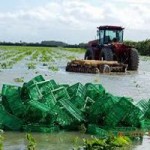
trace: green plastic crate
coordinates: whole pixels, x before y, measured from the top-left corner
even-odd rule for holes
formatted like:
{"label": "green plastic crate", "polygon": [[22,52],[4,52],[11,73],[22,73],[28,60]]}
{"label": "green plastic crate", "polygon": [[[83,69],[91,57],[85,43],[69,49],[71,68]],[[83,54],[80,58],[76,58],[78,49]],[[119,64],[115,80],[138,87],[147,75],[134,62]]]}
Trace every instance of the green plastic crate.
{"label": "green plastic crate", "polygon": [[123,117],[126,117],[129,113],[130,115],[130,112],[135,108],[135,104],[134,106],[132,99],[124,97],[120,97],[120,99],[118,103],[117,102],[118,107],[122,108],[126,113],[127,114]]}
{"label": "green plastic crate", "polygon": [[[7,86],[8,89],[11,89],[11,91],[9,90],[6,92],[9,93],[5,96],[3,96],[3,105],[7,111],[13,114],[18,117],[22,117],[24,113],[26,110],[24,103],[22,102],[20,94],[21,94],[21,88],[19,87],[12,88],[12,86]],[[8,107],[9,109],[9,110],[7,109]]]}
{"label": "green plastic crate", "polygon": [[140,100],[136,105],[137,107],[141,109],[143,113],[146,113],[149,107],[149,105],[147,101],[145,100]]}
{"label": "green plastic crate", "polygon": [[111,127],[112,126],[113,127],[117,126],[120,121],[122,121],[125,116],[126,116],[127,112],[128,111],[126,111],[120,107],[119,107],[116,105],[114,105],[114,106],[111,110],[106,117],[104,121],[104,125]]}
{"label": "green plastic crate", "polygon": [[38,122],[45,122],[50,123],[52,119],[51,116],[49,109],[49,107],[44,104],[37,101],[31,100],[26,104],[27,106],[27,110],[24,116],[24,120],[27,122],[35,123]]}
{"label": "green plastic crate", "polygon": [[99,93],[105,94],[105,92],[106,92],[104,87],[100,84],[94,84],[96,88],[101,92]]}
{"label": "green plastic crate", "polygon": [[34,84],[30,86],[27,88],[27,90],[29,94],[30,99],[33,100],[37,101],[42,99],[43,97],[43,95],[37,85],[38,84]]}
{"label": "green plastic crate", "polygon": [[2,105],[0,105],[0,118],[1,122],[3,125],[4,126],[11,130],[17,131],[20,130],[23,124],[23,121],[16,117],[12,115],[7,112],[6,111]]}
{"label": "green plastic crate", "polygon": [[94,100],[95,100],[95,101],[105,93],[105,91],[102,86],[102,88],[97,88],[98,85],[95,85],[91,83],[87,83],[86,85],[85,83],[85,97],[89,97]]}
{"label": "green plastic crate", "polygon": [[57,85],[56,84],[54,80],[49,80],[51,81],[44,81],[36,83],[28,87],[27,86],[27,91],[29,94],[30,99],[35,100],[40,100],[38,101],[42,100],[44,95],[48,94],[52,94],[51,91],[53,91]]}
{"label": "green plastic crate", "polygon": [[51,91],[56,100],[58,101],[65,98],[66,99],[70,99],[70,97],[66,89],[67,88],[61,87],[58,88]]}
{"label": "green plastic crate", "polygon": [[[132,118],[131,120],[134,119],[136,119],[135,117],[133,118],[132,115],[131,114],[133,113],[133,109],[136,113],[136,108],[132,102],[132,100],[128,98],[122,97],[121,97],[117,103],[112,107],[110,112],[108,114],[105,119],[104,124],[108,126],[112,126],[111,125],[115,127],[119,122],[123,122],[127,123],[127,121],[130,115],[130,118]],[[131,123],[130,125],[132,126]]]}
{"label": "green plastic crate", "polygon": [[2,91],[2,97],[10,97],[14,95],[15,93],[16,95],[16,91],[21,92],[21,87],[12,85],[3,84]]}
{"label": "green plastic crate", "polygon": [[80,83],[77,83],[67,88],[67,91],[70,97],[73,97],[78,96],[84,98],[85,94],[84,86]]}
{"label": "green plastic crate", "polygon": [[56,84],[54,80],[49,80],[51,81],[45,81],[37,83],[37,87],[42,95],[44,95],[51,92],[53,90],[54,90],[57,85]]}
{"label": "green plastic crate", "polygon": [[105,130],[101,128],[94,124],[89,124],[88,126],[87,133],[97,136],[101,138],[104,138],[108,136],[108,132]]}
{"label": "green plastic crate", "polygon": [[28,101],[25,101],[30,99],[30,98],[28,90],[29,88],[30,87],[35,84],[39,82],[41,82],[45,81],[45,80],[42,75],[39,75],[35,77],[28,82],[24,83],[22,88],[21,91],[21,98],[26,102]]}
{"label": "green plastic crate", "polygon": [[44,77],[41,75],[39,75],[35,77],[28,82],[23,85],[23,86],[28,87],[36,83],[40,82],[45,81]]}
{"label": "green plastic crate", "polygon": [[64,127],[69,126],[74,123],[73,117],[72,119],[71,116],[70,117],[64,108],[59,106],[58,101],[55,106],[54,105],[53,109],[50,110],[50,112],[54,117],[54,121],[55,123],[60,125],[60,126],[64,128]]}
{"label": "green plastic crate", "polygon": [[78,96],[73,96],[73,97],[69,99],[72,104],[77,108],[81,110],[83,110],[84,109],[85,101],[82,97]]}
{"label": "green plastic crate", "polygon": [[51,109],[55,106],[56,102],[56,100],[54,96],[53,97],[52,93],[47,93],[49,94],[45,94],[42,98],[42,99],[38,101],[44,104],[50,109]]}
{"label": "green plastic crate", "polygon": [[2,88],[2,103],[6,110],[10,113],[15,115],[19,117],[22,116],[23,112],[25,111],[25,107],[21,99],[21,87],[17,86],[4,84]]}
{"label": "green plastic crate", "polygon": [[150,100],[149,98],[148,104],[148,108],[146,112],[145,113],[145,118],[146,118],[150,119]]}
{"label": "green plastic crate", "polygon": [[133,111],[129,111],[131,112],[124,118],[124,123],[125,121],[127,125],[136,127],[140,127],[140,121],[143,120],[144,116],[144,113],[136,106],[131,110]]}
{"label": "green plastic crate", "polygon": [[145,119],[140,122],[141,123],[141,127],[145,132],[145,130],[148,131],[150,130],[150,120],[149,119]]}
{"label": "green plastic crate", "polygon": [[64,99],[59,100],[58,103],[59,103],[61,107],[63,107],[72,118],[77,121],[80,122],[84,121],[84,117],[81,111],[74,106],[69,100],[64,98]]}
{"label": "green plastic crate", "polygon": [[113,96],[110,94],[106,94],[104,95],[95,101],[95,102],[90,108],[89,119],[92,123],[96,123],[97,121],[101,120],[108,115],[108,114],[111,110],[112,107],[118,102],[118,98],[114,96]]}

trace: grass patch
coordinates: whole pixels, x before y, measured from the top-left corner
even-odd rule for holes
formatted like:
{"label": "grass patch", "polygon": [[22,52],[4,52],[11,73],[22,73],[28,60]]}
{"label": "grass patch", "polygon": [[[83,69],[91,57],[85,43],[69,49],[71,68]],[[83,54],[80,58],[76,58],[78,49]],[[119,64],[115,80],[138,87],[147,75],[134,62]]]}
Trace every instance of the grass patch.
{"label": "grass patch", "polygon": [[36,63],[31,62],[27,64],[28,69],[35,69],[36,67]]}
{"label": "grass patch", "polygon": [[19,77],[21,78],[15,78],[14,81],[17,82],[24,82],[24,77]]}
{"label": "grass patch", "polygon": [[52,70],[54,72],[60,71],[59,70],[58,66],[49,66],[48,69]]}
{"label": "grass patch", "polygon": [[84,149],[87,150],[118,150],[116,149],[121,150],[129,149],[130,148],[132,143],[130,139],[128,137],[124,136],[117,136],[119,137],[110,136],[110,137],[103,139],[101,139],[94,137],[90,139],[83,139],[83,146],[78,147],[80,148],[75,148],[74,150]]}
{"label": "grass patch", "polygon": [[26,136],[26,138],[28,142],[27,149],[30,150],[36,150],[36,145],[37,145],[35,140],[32,135],[28,133]]}
{"label": "grass patch", "polygon": [[61,50],[72,52],[79,53],[85,53],[86,49],[82,48],[61,48]]}
{"label": "grass patch", "polygon": [[67,56],[66,58],[70,60],[75,60],[77,58],[74,56]]}
{"label": "grass patch", "polygon": [[4,139],[2,135],[0,135],[0,150],[3,150],[3,143]]}

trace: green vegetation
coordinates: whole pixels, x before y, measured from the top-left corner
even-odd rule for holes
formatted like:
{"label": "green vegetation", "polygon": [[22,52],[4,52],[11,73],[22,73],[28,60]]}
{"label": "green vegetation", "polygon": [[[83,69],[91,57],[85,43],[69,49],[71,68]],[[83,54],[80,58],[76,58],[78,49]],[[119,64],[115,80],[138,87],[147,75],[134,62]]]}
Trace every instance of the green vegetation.
{"label": "green vegetation", "polygon": [[67,56],[67,59],[71,60],[75,60],[77,58],[74,56]]}
{"label": "green vegetation", "polygon": [[18,46],[0,46],[0,69],[10,69],[17,63],[23,60],[24,59],[28,61],[26,64],[28,69],[34,69],[36,68],[36,64],[40,62],[43,62],[44,65],[42,66],[48,66],[44,64],[53,63],[53,66],[48,69],[51,69],[53,71],[57,71],[59,70],[57,64],[55,64],[55,61],[62,59],[66,61],[70,60],[77,59],[76,56],[77,58],[76,54],[84,53],[85,51],[85,49],[79,48],[71,48],[53,47],[44,47]]}
{"label": "green vegetation", "polygon": [[138,51],[141,55],[148,56],[150,56],[150,39],[146,39],[148,40],[137,42],[129,41],[125,41],[126,44],[130,46],[134,46]]}
{"label": "green vegetation", "polygon": [[61,48],[61,49],[66,51],[79,53],[84,53],[85,52],[85,48]]}
{"label": "green vegetation", "polygon": [[[128,137],[124,136],[117,136],[119,137],[110,136],[110,137],[103,139],[99,139],[95,137],[94,137],[91,139],[83,139],[84,145],[83,147],[82,145],[82,149],[80,146],[80,149],[87,150],[114,150],[118,149],[119,150],[124,149],[122,150],[128,149],[131,145],[132,142],[131,141]],[[78,147],[77,149],[79,149]]]}
{"label": "green vegetation", "polygon": [[36,64],[32,62],[31,62],[27,64],[28,69],[35,69],[36,68]]}
{"label": "green vegetation", "polygon": [[36,150],[36,142],[32,135],[31,134],[27,134],[26,137],[26,138],[28,142],[27,149],[30,150]]}
{"label": "green vegetation", "polygon": [[24,77],[19,77],[21,78],[15,78],[14,81],[17,82],[24,82]]}
{"label": "green vegetation", "polygon": [[53,71],[54,72],[60,71],[58,70],[60,69],[56,66],[50,66],[49,69]]}
{"label": "green vegetation", "polygon": [[0,150],[3,150],[3,141],[4,139],[2,135],[0,135]]}

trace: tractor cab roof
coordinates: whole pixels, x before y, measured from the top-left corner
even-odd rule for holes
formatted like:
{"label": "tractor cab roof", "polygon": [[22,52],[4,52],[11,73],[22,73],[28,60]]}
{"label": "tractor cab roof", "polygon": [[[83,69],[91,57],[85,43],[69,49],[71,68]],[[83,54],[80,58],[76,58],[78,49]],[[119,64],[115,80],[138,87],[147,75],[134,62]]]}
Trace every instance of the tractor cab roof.
{"label": "tractor cab roof", "polygon": [[111,26],[105,25],[107,26],[102,26],[96,27],[100,30],[123,30],[124,28],[120,26]]}

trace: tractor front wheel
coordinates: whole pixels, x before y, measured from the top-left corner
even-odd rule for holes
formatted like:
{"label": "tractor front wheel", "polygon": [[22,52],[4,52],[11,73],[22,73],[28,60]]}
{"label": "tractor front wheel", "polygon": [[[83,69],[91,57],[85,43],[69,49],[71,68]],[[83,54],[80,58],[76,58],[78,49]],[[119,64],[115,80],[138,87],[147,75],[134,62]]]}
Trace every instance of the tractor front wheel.
{"label": "tractor front wheel", "polygon": [[86,60],[93,60],[94,58],[92,48],[90,48],[86,50],[84,58]]}
{"label": "tractor front wheel", "polygon": [[109,61],[113,61],[113,53],[111,48],[105,47],[103,48],[102,48],[101,52],[101,56],[103,60]]}
{"label": "tractor front wheel", "polygon": [[135,70],[135,72],[138,68],[139,62],[139,57],[137,49],[133,48],[131,48],[129,61],[128,66],[128,70]]}

